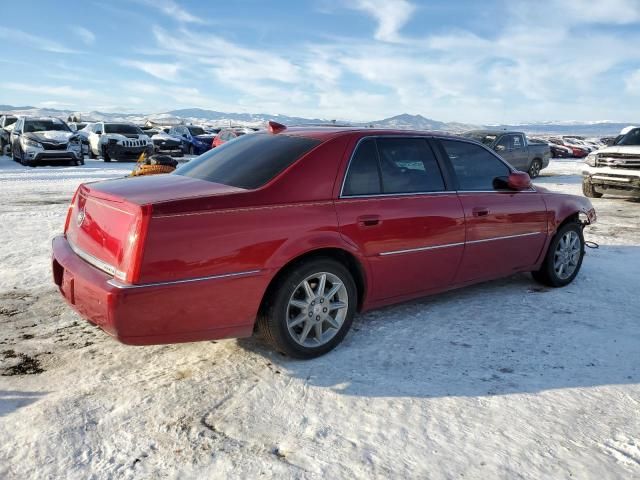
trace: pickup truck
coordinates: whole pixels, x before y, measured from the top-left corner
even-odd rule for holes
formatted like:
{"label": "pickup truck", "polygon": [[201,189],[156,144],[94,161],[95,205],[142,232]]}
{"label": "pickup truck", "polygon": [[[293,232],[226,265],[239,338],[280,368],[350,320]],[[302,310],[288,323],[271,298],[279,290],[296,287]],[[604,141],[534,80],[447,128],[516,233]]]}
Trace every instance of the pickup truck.
{"label": "pickup truck", "polygon": [[582,173],[582,183],[584,196],[591,198],[600,198],[605,193],[620,194],[640,197],[640,127],[635,127],[618,137],[615,144],[591,153],[586,157]]}
{"label": "pickup truck", "polygon": [[536,178],[542,169],[548,166],[551,155],[549,144],[530,142],[523,132],[492,130],[475,130],[464,133],[463,136],[478,141],[497,152],[499,155],[516,169],[527,172],[531,178]]}

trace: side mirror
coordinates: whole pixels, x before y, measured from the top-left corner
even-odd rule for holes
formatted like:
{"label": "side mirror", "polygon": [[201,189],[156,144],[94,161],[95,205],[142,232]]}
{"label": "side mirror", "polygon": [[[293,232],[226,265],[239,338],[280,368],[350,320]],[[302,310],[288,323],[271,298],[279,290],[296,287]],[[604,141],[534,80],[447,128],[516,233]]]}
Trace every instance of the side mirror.
{"label": "side mirror", "polygon": [[514,171],[508,176],[507,181],[508,188],[518,191],[526,190],[531,188],[531,180],[527,172]]}

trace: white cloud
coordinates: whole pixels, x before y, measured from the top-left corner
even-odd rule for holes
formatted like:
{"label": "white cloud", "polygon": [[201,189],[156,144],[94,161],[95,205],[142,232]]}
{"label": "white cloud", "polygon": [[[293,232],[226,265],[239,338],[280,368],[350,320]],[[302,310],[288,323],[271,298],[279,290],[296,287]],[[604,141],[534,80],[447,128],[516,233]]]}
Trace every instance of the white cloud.
{"label": "white cloud", "polygon": [[350,5],[355,9],[363,11],[374,18],[379,23],[374,37],[378,40],[390,42],[397,42],[402,41],[399,32],[403,26],[407,23],[415,10],[415,6],[406,0],[354,0]]}
{"label": "white cloud", "polygon": [[173,0],[139,0],[140,2],[156,9],[165,15],[179,22],[186,23],[190,23],[203,24],[207,22],[195,16],[182,7]]}
{"label": "white cloud", "polygon": [[176,81],[180,67],[179,65],[172,63],[149,62],[129,60],[120,61],[121,65],[131,67],[142,71],[161,80],[170,81]]}
{"label": "white cloud", "polygon": [[63,53],[67,54],[72,53],[78,53],[78,51],[68,48],[61,44],[52,40],[42,37],[30,34],[21,30],[10,28],[0,27],[0,39],[17,44],[22,46],[26,46],[40,50],[53,53]]}
{"label": "white cloud", "polygon": [[95,34],[91,31],[81,26],[73,26],[71,28],[74,34],[79,37],[80,40],[87,45],[93,45],[96,39]]}
{"label": "white cloud", "polygon": [[625,84],[626,92],[632,95],[636,96],[640,96],[640,68],[631,73],[625,80]]}
{"label": "white cloud", "polygon": [[9,83],[0,84],[0,87],[4,89],[16,92],[23,92],[33,94],[40,96],[48,96],[66,99],[86,99],[95,95],[95,92],[85,89],[81,89],[70,86],[30,85],[32,84],[16,83],[9,82]]}

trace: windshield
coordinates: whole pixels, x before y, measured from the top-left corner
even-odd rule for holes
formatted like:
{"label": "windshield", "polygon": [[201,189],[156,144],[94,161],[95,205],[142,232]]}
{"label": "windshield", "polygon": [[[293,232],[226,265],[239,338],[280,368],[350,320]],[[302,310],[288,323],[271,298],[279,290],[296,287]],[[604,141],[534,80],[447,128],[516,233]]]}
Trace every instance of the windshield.
{"label": "windshield", "polygon": [[5,122],[5,127],[13,124],[17,121],[17,117],[6,117]]}
{"label": "windshield", "polygon": [[192,136],[195,136],[202,135],[206,134],[205,130],[200,127],[195,127],[189,126],[191,127],[187,127]]}
{"label": "windshield", "polygon": [[124,124],[106,123],[104,126],[104,133],[127,134],[131,134],[138,135],[143,133],[139,128],[134,125],[130,124]]}
{"label": "windshield", "polygon": [[63,122],[59,120],[48,120],[25,120],[24,129],[24,133],[29,133],[47,131],[70,131],[69,127]]}
{"label": "windshield", "polygon": [[306,153],[319,144],[320,140],[284,135],[257,134],[244,136],[215,148],[179,168],[175,173],[181,175],[245,189],[255,189],[265,184]]}
{"label": "windshield", "polygon": [[615,145],[640,146],[640,128],[636,128],[631,130],[624,135],[616,141]]}
{"label": "windshield", "polygon": [[467,132],[463,136],[479,142],[486,145],[492,145],[495,141],[497,137],[497,134],[491,134],[479,132]]}

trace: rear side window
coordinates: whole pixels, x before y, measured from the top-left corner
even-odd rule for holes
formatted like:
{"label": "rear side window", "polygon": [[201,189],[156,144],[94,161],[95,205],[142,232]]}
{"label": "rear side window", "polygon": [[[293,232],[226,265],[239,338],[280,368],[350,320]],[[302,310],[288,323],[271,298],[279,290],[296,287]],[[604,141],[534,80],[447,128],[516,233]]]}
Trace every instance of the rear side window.
{"label": "rear side window", "polygon": [[349,165],[343,191],[343,196],[373,195],[382,193],[381,183],[375,141],[374,139],[366,139],[359,144]]}
{"label": "rear side window", "polygon": [[458,180],[459,186],[459,190],[468,191],[488,191],[496,189],[494,185],[496,177],[504,177],[509,175],[510,171],[508,167],[495,156],[481,146],[470,143],[452,140],[440,140],[451,162]]}
{"label": "rear side window", "polygon": [[417,138],[380,138],[377,140],[382,176],[383,192],[388,194],[399,193],[409,193],[443,191],[446,187],[436,159],[425,139]]}
{"label": "rear side window", "polygon": [[320,140],[285,135],[255,134],[244,136],[232,142],[228,142],[207,152],[176,170],[176,174],[199,179],[246,189],[253,189],[258,188],[267,183],[302,156],[321,143]]}

